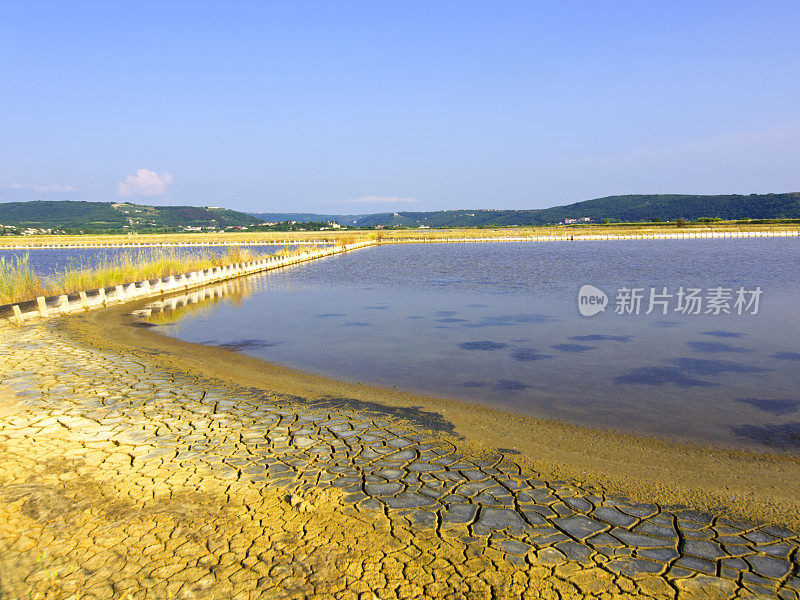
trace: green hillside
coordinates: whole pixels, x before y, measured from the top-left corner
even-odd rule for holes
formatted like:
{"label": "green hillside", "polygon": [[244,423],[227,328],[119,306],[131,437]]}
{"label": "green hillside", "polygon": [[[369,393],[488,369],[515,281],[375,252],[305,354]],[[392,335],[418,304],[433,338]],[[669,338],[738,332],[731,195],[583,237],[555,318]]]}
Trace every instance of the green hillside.
{"label": "green hillside", "polygon": [[127,223],[123,213],[113,209],[111,203],[103,203],[76,201],[36,201],[32,202],[20,202],[0,203],[0,224],[45,229],[81,228],[98,229],[119,229]]}
{"label": "green hillside", "polygon": [[715,217],[727,220],[752,219],[777,219],[800,218],[800,193],[783,193],[777,194],[725,195],[635,195],[613,196],[591,200],[569,205],[544,209],[535,213],[534,223],[559,222],[567,218],[591,217],[596,221],[607,219],[614,221],[647,221],[657,218],[663,220],[674,220],[678,218],[693,220],[702,217]]}
{"label": "green hillside", "polygon": [[154,206],[125,203],[103,203],[76,201],[36,201],[26,202],[0,203],[0,224],[20,228],[50,229],[85,233],[139,231],[170,231],[193,227],[215,228],[220,229],[230,226],[248,226],[259,221],[256,217],[244,213],[218,208],[183,206]]}
{"label": "green hillside", "polygon": [[[566,219],[588,218],[597,223],[606,220],[614,222],[638,222],[656,219],[664,221],[679,219],[694,220],[702,217],[719,218],[725,220],[754,219],[800,219],[800,193],[779,194],[747,195],[625,195],[600,198],[568,205],[536,210],[465,209],[444,211],[381,213],[366,215],[319,215],[304,213],[280,213],[281,220],[290,219],[300,221],[315,220],[319,221],[336,220],[340,223],[362,227],[387,226],[420,227],[425,226],[434,228],[449,227],[526,226],[562,223]],[[266,214],[258,216],[274,216]]]}
{"label": "green hillside", "polygon": [[312,222],[322,222],[335,221],[343,225],[352,223],[365,215],[340,215],[313,213],[291,213],[287,212],[279,213],[271,212],[273,213],[250,213],[255,217],[264,222],[272,222],[277,223],[287,221],[295,221],[299,223]]}
{"label": "green hillside", "polygon": [[323,222],[334,220],[345,226],[366,227],[385,226],[447,228],[456,227],[527,226],[562,223],[567,219],[589,219],[595,224],[603,221],[620,222],[665,221],[678,219],[695,220],[702,217],[730,220],[751,219],[800,219],[800,193],[755,195],[629,195],[605,197],[568,205],[536,210],[512,210],[486,209],[383,213],[364,215],[321,215],[309,213],[272,213],[248,214],[216,207],[168,206],[152,206],[127,203],[101,203],[74,201],[48,201],[0,203],[0,225],[19,228],[51,229],[73,233],[186,231],[189,227],[217,230],[233,227],[248,227],[263,221]]}

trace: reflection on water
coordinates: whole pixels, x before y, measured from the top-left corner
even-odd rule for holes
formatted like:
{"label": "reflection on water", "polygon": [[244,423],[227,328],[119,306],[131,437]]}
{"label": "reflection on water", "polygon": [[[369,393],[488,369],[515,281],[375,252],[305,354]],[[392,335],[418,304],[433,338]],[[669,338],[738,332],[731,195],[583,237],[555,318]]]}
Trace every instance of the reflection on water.
{"label": "reflection on water", "polygon": [[[691,440],[800,452],[798,435],[800,374],[800,320],[796,308],[800,290],[800,263],[794,239],[601,242],[574,244],[502,244],[381,246],[345,256],[329,258],[233,282],[225,291],[172,310],[166,304],[150,319],[166,333],[189,341],[210,343],[274,361],[336,377],[461,398],[543,417]],[[587,282],[610,293],[623,286],[762,286],[762,306],[758,315],[616,315],[611,309],[587,319],[577,312],[577,289]]]}
{"label": "reflection on water", "polygon": [[752,349],[721,342],[694,341],[686,343],[686,345],[696,352],[707,353],[749,353],[754,351]]}
{"label": "reflection on water", "polygon": [[750,440],[769,447],[780,450],[786,450],[796,452],[800,445],[800,422],[790,422],[792,423],[774,424],[765,426],[759,425],[741,425],[733,427],[733,431],[737,434]]}
{"label": "reflection on water", "polygon": [[794,399],[769,399],[747,398],[742,398],[737,401],[753,406],[759,410],[779,415],[796,413],[800,407],[800,400]]}
{"label": "reflection on water", "polygon": [[242,339],[227,343],[219,344],[218,347],[236,351],[244,351],[261,349],[277,345],[277,342],[269,342],[259,339]]}
{"label": "reflection on water", "polygon": [[169,325],[172,331],[178,331],[183,323],[188,324],[194,318],[200,318],[211,313],[221,302],[233,306],[241,304],[250,294],[250,282],[245,278],[239,278],[218,283],[185,293],[154,301],[147,304],[143,309],[135,311],[133,314],[143,319],[145,323],[156,325]]}

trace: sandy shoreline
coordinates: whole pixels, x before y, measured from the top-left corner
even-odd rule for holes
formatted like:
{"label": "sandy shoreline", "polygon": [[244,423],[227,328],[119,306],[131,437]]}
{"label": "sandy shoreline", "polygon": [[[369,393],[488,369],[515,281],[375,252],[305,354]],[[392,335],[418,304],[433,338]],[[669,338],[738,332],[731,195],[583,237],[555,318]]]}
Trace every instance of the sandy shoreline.
{"label": "sandy shoreline", "polygon": [[769,522],[800,530],[800,458],[788,455],[683,443],[543,420],[449,399],[423,396],[371,385],[339,381],[269,363],[223,349],[188,343],[161,335],[143,327],[135,327],[129,313],[139,306],[127,305],[63,321],[62,329],[77,339],[119,352],[145,351],[157,360],[164,360],[188,372],[218,378],[238,385],[251,386],[304,397],[347,398],[352,405],[363,403],[396,409],[398,415],[435,430],[456,444],[460,450],[477,455],[503,448],[520,452],[514,458],[550,479],[564,479],[643,502],[686,506],[756,522]]}

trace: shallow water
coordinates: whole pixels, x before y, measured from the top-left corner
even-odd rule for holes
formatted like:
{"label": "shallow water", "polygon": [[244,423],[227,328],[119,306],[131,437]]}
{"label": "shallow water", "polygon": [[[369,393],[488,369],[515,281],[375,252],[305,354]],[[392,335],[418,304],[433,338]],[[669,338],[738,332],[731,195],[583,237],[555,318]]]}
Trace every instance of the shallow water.
{"label": "shallow water", "polygon": [[[681,439],[800,452],[800,257],[797,239],[762,239],[440,244],[379,246],[248,278],[248,292],[232,302],[222,302],[159,326],[164,333],[189,341],[223,346],[265,359],[343,379],[363,381],[483,403],[535,416]],[[646,316],[650,287],[676,294],[681,286],[701,288],[706,298],[709,288],[762,289],[757,314],[737,314],[733,299],[729,304],[732,314],[683,314],[676,310],[676,297],[669,298],[666,316],[659,305]],[[589,318],[578,313],[578,289],[585,284],[595,285],[610,296],[607,310]],[[641,314],[615,314],[615,299],[620,287],[644,288]]]}
{"label": "shallow water", "polygon": [[[176,247],[132,249],[128,248],[94,248],[56,249],[36,248],[21,250],[0,250],[0,256],[7,261],[14,261],[28,254],[31,266],[34,272],[40,276],[51,277],[67,268],[92,268],[106,259],[112,261],[127,256],[135,258],[164,254],[173,254],[177,256],[195,256],[199,254],[226,254],[230,248],[236,248],[240,246],[205,246],[183,247]],[[262,246],[245,246],[244,250],[257,254],[266,254],[273,253],[283,248],[283,246],[269,245]]]}

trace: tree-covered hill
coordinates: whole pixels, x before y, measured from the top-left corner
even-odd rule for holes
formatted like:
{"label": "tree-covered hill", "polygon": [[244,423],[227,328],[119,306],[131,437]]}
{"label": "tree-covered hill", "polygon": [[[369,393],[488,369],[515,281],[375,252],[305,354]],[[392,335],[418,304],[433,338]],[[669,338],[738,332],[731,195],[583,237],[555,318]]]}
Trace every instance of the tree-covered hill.
{"label": "tree-covered hill", "polygon": [[255,216],[220,208],[184,206],[152,206],[127,203],[106,203],[75,201],[35,201],[24,202],[0,203],[0,224],[19,228],[52,229],[73,232],[82,231],[87,233],[94,232],[151,231],[182,229],[187,227],[222,228],[229,226],[249,226],[259,221]]}
{"label": "tree-covered hill", "polygon": [[800,218],[800,193],[781,193],[776,194],[728,195],[674,195],[670,194],[613,196],[595,199],[565,206],[553,207],[536,212],[534,221],[538,223],[562,221],[566,218],[590,217],[597,221],[608,219],[614,221],[648,221],[653,219],[670,220],[681,218],[692,220],[703,217],[720,218],[726,220],[753,219],[775,219]]}
{"label": "tree-covered hill", "polygon": [[78,201],[36,201],[32,202],[18,202],[0,203],[0,224],[44,229],[51,228],[79,228],[116,229],[126,224],[125,216],[122,212],[114,210],[111,203],[102,203]]}
{"label": "tree-covered hill", "polygon": [[151,206],[126,203],[103,203],[68,201],[48,201],[0,203],[0,225],[21,228],[50,229],[77,232],[173,231],[190,228],[221,229],[228,227],[248,227],[263,221],[338,221],[342,226],[360,227],[391,226],[443,228],[447,227],[524,226],[561,223],[568,219],[588,219],[592,222],[628,222],[683,219],[694,220],[704,217],[728,220],[751,219],[800,219],[800,193],[750,195],[679,195],[665,194],[609,196],[568,205],[535,210],[515,210],[485,209],[382,213],[363,215],[320,215],[309,213],[270,213],[250,214],[214,207],[172,206]]}
{"label": "tree-covered hill", "polygon": [[381,213],[366,215],[318,215],[282,213],[283,219],[304,220],[337,220],[341,223],[364,227],[376,226],[439,227],[522,226],[562,223],[566,219],[576,219],[587,218],[596,223],[606,220],[614,222],[630,222],[660,220],[664,221],[682,218],[689,220],[705,217],[728,220],[751,219],[779,219],[800,218],[800,193],[783,193],[779,194],[745,195],[628,195],[604,197],[568,205],[536,210],[509,210],[493,209],[453,210],[426,212],[411,212]]}

